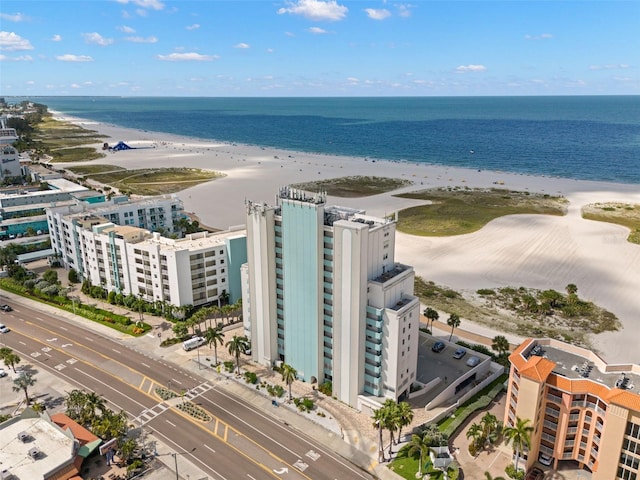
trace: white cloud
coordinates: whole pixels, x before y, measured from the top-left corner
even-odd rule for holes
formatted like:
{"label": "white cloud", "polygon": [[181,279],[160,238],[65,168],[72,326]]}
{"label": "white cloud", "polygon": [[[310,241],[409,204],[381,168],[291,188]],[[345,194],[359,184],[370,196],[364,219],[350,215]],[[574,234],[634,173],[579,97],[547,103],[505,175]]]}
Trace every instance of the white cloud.
{"label": "white cloud", "polygon": [[63,55],[57,56],[55,58],[60,61],[69,62],[90,62],[94,61],[92,57],[90,56],[82,55],[67,54]]}
{"label": "white cloud", "polygon": [[211,61],[219,59],[218,55],[203,55],[193,52],[188,53],[174,53],[167,55],[157,55],[156,58],[163,61]]}
{"label": "white cloud", "polygon": [[56,42],[60,42],[62,40],[62,36],[58,34],[54,34],[51,38],[51,41]]}
{"label": "white cloud", "polygon": [[33,59],[34,58],[29,55],[25,55],[13,57],[9,57],[5,55],[0,55],[0,61],[10,61],[14,62],[25,61],[32,61]]}
{"label": "white cloud", "polygon": [[268,48],[265,50],[267,51],[265,52],[270,54],[275,52],[273,48]]}
{"label": "white cloud", "polygon": [[486,66],[482,65],[470,64],[468,65],[461,65],[457,67],[456,66],[456,71],[460,73],[475,72],[482,72],[487,70]]}
{"label": "white cloud", "polygon": [[241,49],[249,49],[250,47],[250,45],[246,43],[242,42],[235,45],[234,44],[234,48]]}
{"label": "white cloud", "polygon": [[33,50],[33,47],[28,40],[24,39],[18,35],[13,32],[0,31],[0,50],[9,51],[29,50]]}
{"label": "white cloud", "polygon": [[78,84],[74,83],[70,85],[71,88],[78,89],[82,87]]}
{"label": "white cloud", "polygon": [[193,24],[186,27],[186,29],[191,31],[192,30],[196,30],[200,28],[200,24],[199,24],[195,23],[197,24]]}
{"label": "white cloud", "polygon": [[96,44],[102,46],[106,46],[115,43],[113,39],[106,38],[102,36],[96,32],[89,33],[83,33],[82,35],[84,38],[86,43],[92,44]]}
{"label": "white cloud", "polygon": [[328,32],[326,30],[319,27],[311,27],[307,30],[311,33],[314,34],[327,34]]}
{"label": "white cloud", "polygon": [[118,30],[124,33],[130,33],[128,34],[135,33],[135,29],[132,28],[128,26],[122,25],[124,26],[118,26],[117,29]]}
{"label": "white cloud", "polygon": [[391,12],[389,10],[383,9],[378,9],[366,8],[365,11],[370,19],[377,20],[383,20],[391,16]]}
{"label": "white cloud", "polygon": [[31,80],[30,80],[25,83],[28,85],[35,85],[35,81]]}
{"label": "white cloud", "polygon": [[539,35],[532,35],[528,34],[523,37],[527,40],[540,40],[549,39],[553,38],[553,35],[549,33],[543,33]]}
{"label": "white cloud", "polygon": [[413,6],[408,4],[399,4],[395,6],[398,10],[398,15],[401,17],[406,18],[410,17],[412,13],[410,9],[414,7]]}
{"label": "white cloud", "polygon": [[292,32],[287,31],[286,33],[285,31],[285,35],[289,37],[295,37],[295,34]]}
{"label": "white cloud", "polygon": [[143,8],[149,8],[155,10],[161,10],[165,7],[164,3],[158,0],[117,0],[118,3],[127,4],[131,3],[132,4],[139,6]]}
{"label": "white cloud", "polygon": [[337,21],[345,18],[348,11],[347,7],[338,4],[336,0],[298,0],[296,1],[289,1],[285,2],[287,7],[280,8],[277,12],[279,14],[286,14],[299,15],[314,21]]}
{"label": "white cloud", "polygon": [[126,37],[125,40],[134,43],[149,43],[149,44],[158,42],[158,38],[153,36],[147,37],[146,38],[142,37],[135,36],[133,37]]}
{"label": "white cloud", "polygon": [[605,65],[591,65],[589,66],[589,70],[595,70],[593,71],[602,70],[609,70],[622,69],[626,69],[630,68],[630,65],[626,64],[607,64]]}
{"label": "white cloud", "polygon": [[0,13],[0,19],[9,21],[14,22],[21,22],[30,20],[30,18],[25,15],[21,13],[12,14]]}

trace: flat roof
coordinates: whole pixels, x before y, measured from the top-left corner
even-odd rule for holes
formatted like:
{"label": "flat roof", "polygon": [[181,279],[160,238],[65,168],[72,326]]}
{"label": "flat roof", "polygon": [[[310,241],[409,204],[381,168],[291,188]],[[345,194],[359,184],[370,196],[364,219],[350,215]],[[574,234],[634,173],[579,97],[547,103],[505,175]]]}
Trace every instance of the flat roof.
{"label": "flat roof", "polygon": [[[0,424],[0,468],[20,479],[27,479],[44,478],[46,474],[66,464],[72,463],[75,457],[74,450],[75,441],[70,433],[66,434],[56,425],[47,418],[38,416],[34,417],[24,414]],[[35,452],[40,452],[36,456]]]}
{"label": "flat roof", "polygon": [[[631,364],[627,365],[608,365],[601,361],[590,352],[584,356],[579,350],[574,352],[543,340],[533,340],[529,346],[522,351],[522,356],[527,360],[533,356],[539,356],[555,363],[553,373],[575,380],[586,379],[600,383],[610,388],[619,388],[637,393],[640,389],[640,375],[635,371],[637,366]],[[623,378],[627,378],[626,383],[622,384]]]}

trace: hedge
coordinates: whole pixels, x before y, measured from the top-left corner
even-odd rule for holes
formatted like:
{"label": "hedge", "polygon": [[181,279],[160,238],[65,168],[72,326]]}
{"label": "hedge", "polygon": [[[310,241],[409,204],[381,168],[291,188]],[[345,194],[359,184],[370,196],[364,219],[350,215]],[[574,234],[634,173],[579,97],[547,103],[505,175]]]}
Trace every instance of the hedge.
{"label": "hedge", "polygon": [[455,418],[448,417],[443,420],[439,425],[441,432],[449,437],[451,437],[462,424],[476,411],[486,408],[504,388],[504,383],[506,379],[507,375],[502,375],[480,392],[480,397],[475,397],[471,399],[461,407],[455,411]]}

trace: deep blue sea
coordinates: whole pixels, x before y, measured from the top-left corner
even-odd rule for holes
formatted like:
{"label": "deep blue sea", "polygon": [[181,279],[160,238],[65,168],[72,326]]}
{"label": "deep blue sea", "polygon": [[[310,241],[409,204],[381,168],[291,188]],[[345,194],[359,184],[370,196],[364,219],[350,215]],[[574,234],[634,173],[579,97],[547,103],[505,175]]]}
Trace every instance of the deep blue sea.
{"label": "deep blue sea", "polygon": [[407,161],[550,176],[640,184],[640,96],[554,96],[550,97],[396,97],[374,98],[276,98],[34,97],[29,99],[70,115],[131,128],[184,135],[206,139],[318,153]]}

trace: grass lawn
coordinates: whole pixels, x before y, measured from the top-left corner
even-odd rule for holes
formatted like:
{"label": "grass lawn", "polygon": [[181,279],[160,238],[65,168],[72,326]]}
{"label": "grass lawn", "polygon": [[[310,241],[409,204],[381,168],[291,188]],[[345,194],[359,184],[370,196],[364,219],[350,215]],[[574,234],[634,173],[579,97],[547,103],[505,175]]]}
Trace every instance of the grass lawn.
{"label": "grass lawn", "polygon": [[362,176],[353,176],[351,177],[343,177],[291,185],[291,187],[313,192],[326,191],[328,195],[347,198],[363,197],[385,193],[412,184],[413,182],[402,179],[382,177]]}
{"label": "grass lawn", "polygon": [[624,226],[630,229],[631,231],[627,239],[630,243],[640,244],[640,205],[636,204],[628,204],[612,202],[591,204],[582,208],[582,215],[585,219],[598,221],[612,223]]}
{"label": "grass lawn", "polygon": [[[393,471],[401,477],[407,480],[416,480],[416,474],[418,471],[418,456],[413,457],[408,455],[409,446],[405,446],[397,453],[396,457],[389,466],[389,469]],[[432,480],[442,480],[444,476],[441,470],[434,469],[431,460],[427,457],[426,462],[422,470],[423,476],[429,474]],[[450,470],[449,480],[454,480],[458,478],[457,474]]]}
{"label": "grass lawn", "polygon": [[123,192],[141,195],[159,195],[177,192],[196,185],[224,176],[222,173],[194,168],[157,168],[159,169],[116,170],[105,173],[87,173],[86,176],[97,182],[116,188]]}
{"label": "grass lawn", "polygon": [[52,156],[54,162],[65,162],[88,161],[104,157],[104,154],[91,147],[83,147],[83,145],[98,143],[103,139],[107,137],[96,132],[68,122],[62,122],[54,119],[50,116],[45,116],[42,122],[36,126],[36,131],[33,136],[33,140]]}
{"label": "grass lawn", "polygon": [[116,171],[126,171],[125,167],[103,164],[97,165],[91,165],[71,167],[67,169],[78,175],[83,175],[87,176],[109,172]]}
{"label": "grass lawn", "polygon": [[483,189],[439,188],[397,195],[397,197],[427,200],[433,204],[408,208],[399,213],[398,230],[409,234],[423,236],[448,236],[466,234],[479,230],[490,221],[501,216],[516,214],[532,214],[565,215],[567,202],[564,198],[523,192],[518,192],[501,189]]}

